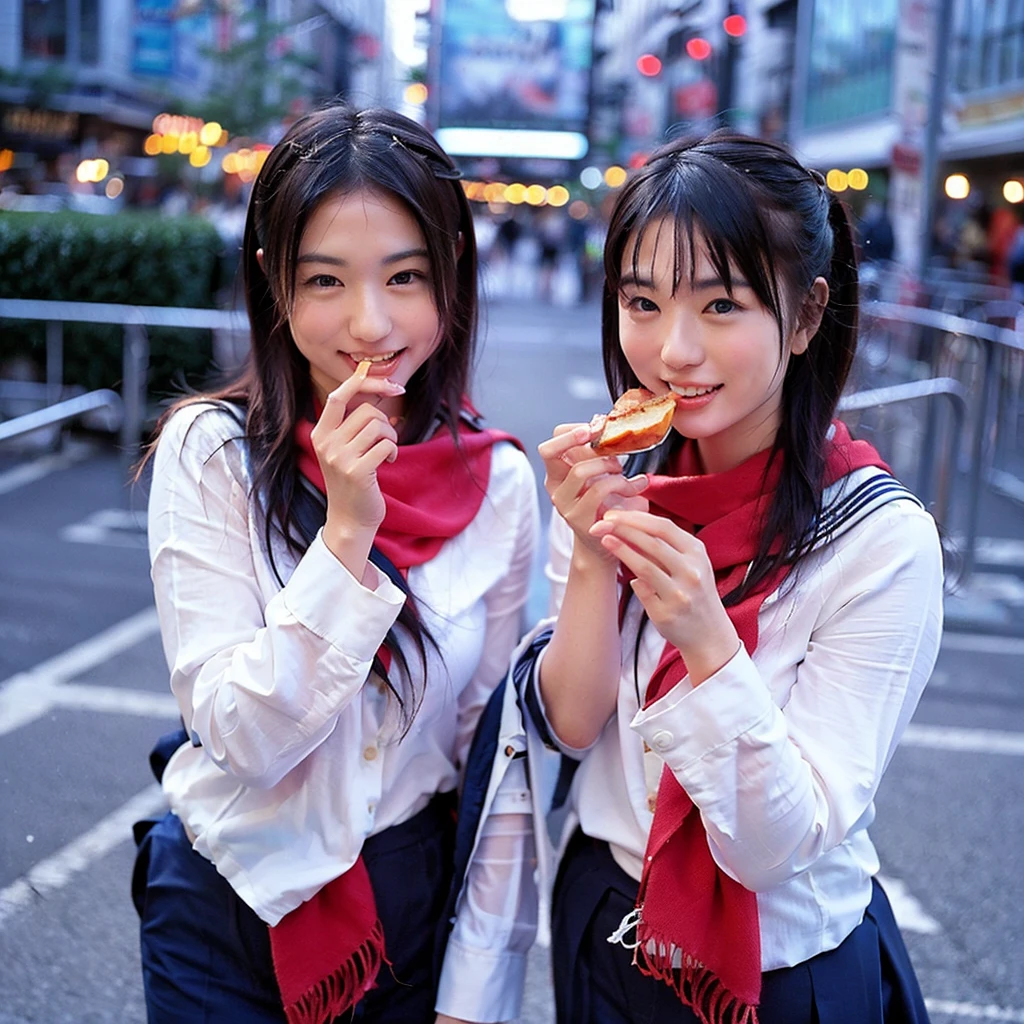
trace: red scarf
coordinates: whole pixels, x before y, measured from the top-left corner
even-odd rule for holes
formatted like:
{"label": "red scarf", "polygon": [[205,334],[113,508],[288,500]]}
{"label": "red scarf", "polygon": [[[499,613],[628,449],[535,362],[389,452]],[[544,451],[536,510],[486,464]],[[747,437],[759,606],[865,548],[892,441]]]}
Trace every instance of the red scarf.
{"label": "red scarf", "polygon": [[[385,941],[368,872],[360,855],[353,866],[269,929],[274,968],[289,1024],[318,1024],[332,1019],[354,1006],[373,985],[382,962],[386,960]],[[402,573],[433,558],[448,539],[460,533],[477,514],[485,496],[489,479],[492,447],[499,440],[510,440],[522,447],[514,438],[499,432],[474,429],[460,421],[458,446],[447,428],[441,428],[425,443],[401,446],[395,463],[382,465],[376,473],[387,511],[373,542]],[[314,423],[302,420],[295,429],[299,471],[324,493],[325,482],[310,439]]]}
{"label": "red scarf", "polygon": [[[712,859],[700,814],[666,765],[662,772],[636,905],[639,912],[636,955],[640,971],[668,983],[704,1024],[756,1024],[761,982],[760,932],[756,895],[725,874]],[[673,476],[653,476],[644,492],[652,510],[701,537],[715,573],[720,596],[739,586],[758,548],[762,521],[781,473],[781,458],[771,460],[767,449],[726,473],[700,475],[695,443],[689,442],[682,451]],[[828,446],[824,485],[828,486],[856,469],[873,465],[889,471],[874,448],[865,441],[852,441],[845,425],[835,420],[833,437]],[[749,595],[726,610],[746,650],[752,654],[758,643],[758,614],[764,599],[781,585],[789,570],[787,566],[770,575]],[[667,643],[646,691],[645,708],[661,697],[687,675],[679,650]],[[671,950],[681,951],[682,969],[673,969]]]}

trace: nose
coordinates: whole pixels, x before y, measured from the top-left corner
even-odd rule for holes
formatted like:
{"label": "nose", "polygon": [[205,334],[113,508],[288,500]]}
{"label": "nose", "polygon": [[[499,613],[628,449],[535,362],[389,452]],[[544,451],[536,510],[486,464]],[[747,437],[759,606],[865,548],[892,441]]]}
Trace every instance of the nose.
{"label": "nose", "polygon": [[661,359],[665,366],[675,371],[699,365],[704,361],[705,353],[699,324],[696,318],[680,313],[673,318],[664,337],[661,350]]}
{"label": "nose", "polygon": [[366,343],[378,342],[388,336],[391,330],[391,321],[385,298],[375,288],[365,287],[353,290],[349,312],[349,333],[354,340]]}

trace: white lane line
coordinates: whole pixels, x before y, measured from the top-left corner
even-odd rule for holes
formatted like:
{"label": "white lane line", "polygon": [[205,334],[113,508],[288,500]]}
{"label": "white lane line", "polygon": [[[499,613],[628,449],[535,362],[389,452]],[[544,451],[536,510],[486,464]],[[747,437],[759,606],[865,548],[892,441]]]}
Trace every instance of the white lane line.
{"label": "white lane line", "polygon": [[119,844],[130,839],[132,824],[137,820],[155,812],[165,806],[165,799],[159,785],[152,785],[135,796],[88,831],[48,858],[35,865],[24,875],[0,891],[0,926],[18,911],[58,890],[68,883],[74,875],[84,870]]}
{"label": "white lane line", "polygon": [[51,695],[52,704],[64,708],[138,715],[143,716],[177,718],[180,714],[180,709],[173,695],[113,687],[82,684],[65,684],[54,689]]}
{"label": "white lane line", "polygon": [[993,1005],[986,1005],[926,998],[925,1003],[930,1014],[948,1015],[957,1018],[966,1018],[1005,1022],[1012,1024],[1024,1024],[1024,1010],[1000,1007]]}
{"label": "white lane line", "polygon": [[946,631],[943,635],[941,642],[941,650],[1004,655],[1024,655],[1024,638],[982,634],[959,633]]}
{"label": "white lane line", "polygon": [[982,729],[971,729],[915,724],[911,723],[901,739],[901,745],[970,753],[997,754],[1019,756],[1024,755],[1024,733]]}
{"label": "white lane line", "polygon": [[24,672],[15,675],[0,683],[0,736],[36,720],[54,705],[59,687],[67,681],[105,662],[158,632],[158,622],[155,608],[150,607]]}
{"label": "white lane line", "polygon": [[15,467],[0,474],[0,494],[8,493],[20,487],[34,482],[53,472],[67,468],[89,456],[93,450],[91,445],[66,442],[63,451],[42,456],[29,463]]}
{"label": "white lane line", "polygon": [[68,542],[97,544],[136,548],[147,548],[147,531],[146,514],[144,510],[130,509],[103,509],[93,513],[81,521],[64,527],[59,534],[61,540]]}
{"label": "white lane line", "polygon": [[942,932],[942,926],[925,911],[922,905],[910,892],[902,880],[879,874],[878,879],[889,899],[895,919],[901,930],[925,934],[938,934]]}

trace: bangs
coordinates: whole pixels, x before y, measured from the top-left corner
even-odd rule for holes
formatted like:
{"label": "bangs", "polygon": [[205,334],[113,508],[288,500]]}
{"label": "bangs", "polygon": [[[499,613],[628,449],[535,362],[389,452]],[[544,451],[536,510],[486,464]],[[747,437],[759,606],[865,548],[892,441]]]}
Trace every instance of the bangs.
{"label": "bangs", "polygon": [[[640,266],[640,253],[646,235],[655,230],[654,251],[663,243],[662,234],[672,225],[673,265],[672,292],[674,296],[685,277],[692,287],[700,254],[704,253],[730,295],[736,274],[747,283],[783,329],[782,289],[776,273],[774,225],[768,195],[758,195],[748,177],[719,162],[696,160],[667,167],[651,166],[635,180],[637,186],[623,197],[615,223],[611,226],[606,270],[610,290],[619,292],[623,265],[630,265],[633,276],[640,279],[650,278],[650,268]],[[689,158],[700,157],[691,151]]]}

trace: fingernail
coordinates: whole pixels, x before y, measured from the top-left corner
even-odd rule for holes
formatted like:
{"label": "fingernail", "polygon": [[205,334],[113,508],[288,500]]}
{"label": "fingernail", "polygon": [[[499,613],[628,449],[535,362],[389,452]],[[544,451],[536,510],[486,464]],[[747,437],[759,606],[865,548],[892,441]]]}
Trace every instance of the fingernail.
{"label": "fingernail", "polygon": [[385,378],[386,383],[394,390],[396,394],[400,394],[405,393],[406,389],[403,385],[389,378]]}
{"label": "fingernail", "polygon": [[628,478],[629,482],[637,486],[638,489],[642,489],[648,485],[648,478],[646,474],[639,474]]}
{"label": "fingernail", "polygon": [[574,440],[581,444],[589,441],[591,434],[590,428],[585,427],[580,427],[575,429],[574,434]]}

